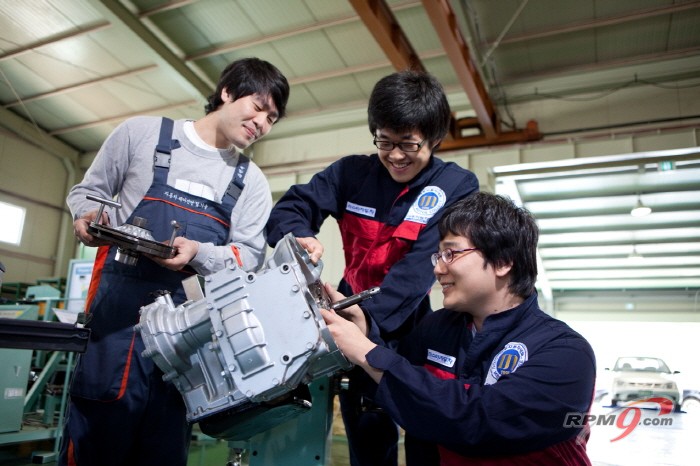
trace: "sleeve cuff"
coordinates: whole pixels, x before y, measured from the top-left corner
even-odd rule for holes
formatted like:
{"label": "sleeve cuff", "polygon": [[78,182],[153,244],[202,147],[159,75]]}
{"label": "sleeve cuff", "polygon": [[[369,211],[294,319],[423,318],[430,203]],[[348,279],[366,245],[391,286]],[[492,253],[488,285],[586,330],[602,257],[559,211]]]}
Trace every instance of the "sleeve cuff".
{"label": "sleeve cuff", "polygon": [[199,243],[198,253],[193,257],[189,264],[192,267],[200,274],[205,274],[204,271],[208,270],[213,254],[213,250],[214,246],[212,243]]}
{"label": "sleeve cuff", "polygon": [[381,346],[377,346],[369,351],[366,356],[367,361],[373,368],[384,371],[388,370],[402,358],[392,350]]}

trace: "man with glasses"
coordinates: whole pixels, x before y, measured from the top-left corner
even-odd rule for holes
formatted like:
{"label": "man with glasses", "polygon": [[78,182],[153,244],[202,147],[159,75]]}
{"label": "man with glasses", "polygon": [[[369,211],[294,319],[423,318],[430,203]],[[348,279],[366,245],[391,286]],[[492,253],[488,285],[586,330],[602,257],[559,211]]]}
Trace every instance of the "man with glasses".
{"label": "man with glasses", "polygon": [[[378,342],[376,323],[356,305],[339,312],[350,321],[331,311],[322,311],[332,336],[347,358],[365,371],[378,384],[374,400],[410,434],[435,445],[432,458],[407,456],[407,466],[460,465],[590,465],[586,450],[587,431],[581,422],[570,423],[571,415],[581,420],[590,409],[595,381],[595,357],[588,342],[564,323],[539,310],[536,290],[538,229],[534,218],[507,198],[482,192],[461,200],[446,210],[439,224],[439,250],[431,256],[435,274],[442,287],[444,308],[429,315],[399,345],[398,353],[378,345],[366,337]],[[327,286],[334,302],[344,297]]]}
{"label": "man with glasses", "polygon": [[[342,158],[314,176],[308,184],[292,186],[274,207],[267,225],[268,242],[272,247],[287,233],[292,232],[316,262],[322,255],[325,248],[315,237],[325,219],[331,215],[339,224],[345,257],[345,270],[338,288],[346,296],[379,285],[382,293],[361,304],[378,325],[382,338],[390,346],[412,329],[419,320],[431,312],[428,294],[435,280],[430,263],[430,254],[438,240],[437,222],[442,210],[456,201],[478,190],[478,182],[474,174],[452,163],[446,163],[433,155],[449,129],[450,109],[441,84],[430,74],[413,71],[402,71],[384,77],[375,86],[370,97],[368,109],[369,129],[378,152],[371,155],[351,155]],[[372,402],[372,381],[357,368],[349,374],[349,388],[340,392],[341,409],[347,435],[351,466],[396,466],[398,429],[391,419]]]}

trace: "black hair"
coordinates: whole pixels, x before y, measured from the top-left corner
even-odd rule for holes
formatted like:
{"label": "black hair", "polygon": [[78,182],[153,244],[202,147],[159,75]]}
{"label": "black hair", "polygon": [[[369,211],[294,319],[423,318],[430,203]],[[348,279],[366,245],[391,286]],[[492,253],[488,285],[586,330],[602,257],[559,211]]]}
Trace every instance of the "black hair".
{"label": "black hair", "polygon": [[529,211],[523,207],[519,207],[509,198],[485,192],[477,192],[456,202],[445,210],[438,226],[441,240],[448,234],[465,237],[469,239],[473,247],[478,249],[485,261],[484,268],[489,264],[495,267],[511,264],[509,291],[525,299],[535,292],[535,285],[537,277],[537,262],[536,255],[539,232],[535,219]]}
{"label": "black hair", "polygon": [[289,96],[289,85],[285,76],[273,64],[257,58],[244,58],[231,63],[221,73],[215,92],[211,94],[205,107],[205,113],[208,114],[218,109],[223,103],[221,95],[224,88],[234,100],[255,94],[265,97],[271,96],[278,113],[278,120],[285,116],[287,103]]}
{"label": "black hair", "polygon": [[378,129],[388,129],[398,133],[417,130],[429,141],[431,145],[442,140],[449,129],[451,114],[450,108],[442,86],[436,78],[428,73],[414,70],[405,70],[386,76],[377,82],[370,97],[368,108],[368,120],[370,132],[374,135]]}

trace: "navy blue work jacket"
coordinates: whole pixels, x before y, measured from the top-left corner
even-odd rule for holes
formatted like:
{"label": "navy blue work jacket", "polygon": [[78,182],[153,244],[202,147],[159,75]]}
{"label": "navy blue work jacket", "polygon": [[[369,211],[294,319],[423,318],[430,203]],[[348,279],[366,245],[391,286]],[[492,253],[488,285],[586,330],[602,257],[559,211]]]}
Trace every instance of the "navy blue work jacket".
{"label": "navy blue work jacket", "polygon": [[406,334],[419,319],[431,312],[428,294],[435,280],[430,255],[437,251],[439,242],[437,224],[445,207],[478,190],[478,181],[473,173],[450,162],[445,162],[433,156],[427,166],[408,184],[394,181],[376,154],[346,156],[315,175],[308,183],[293,186],[274,206],[266,228],[268,243],[273,247],[286,233],[291,232],[297,237],[309,237],[317,235],[324,220],[330,216],[337,220],[341,233],[345,259],[345,268],[339,290],[347,296],[375,286],[381,286],[381,293],[362,303],[363,307],[379,325],[384,339],[390,341]]}
{"label": "navy blue work jacket", "polygon": [[400,344],[401,355],[380,345],[368,353],[367,359],[372,367],[385,371],[374,400],[412,435],[439,445],[442,465],[499,464],[585,465],[590,463],[585,453],[586,435],[581,435],[581,428],[563,427],[567,413],[588,413],[592,402],[595,379],[595,356],[587,341],[564,323],[539,310],[536,293],[513,309],[489,316],[480,332],[473,332],[471,315],[442,309],[426,317]]}

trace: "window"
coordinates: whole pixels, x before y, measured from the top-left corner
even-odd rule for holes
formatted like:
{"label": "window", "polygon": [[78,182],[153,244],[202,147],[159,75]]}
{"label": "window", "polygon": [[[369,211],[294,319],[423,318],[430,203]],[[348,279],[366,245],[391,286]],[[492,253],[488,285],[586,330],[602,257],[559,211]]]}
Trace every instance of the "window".
{"label": "window", "polygon": [[24,223],[26,209],[18,206],[2,202],[0,202],[0,231],[0,242],[5,242],[17,245],[20,244]]}

